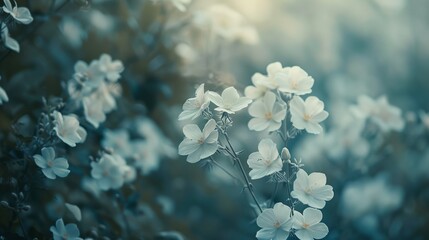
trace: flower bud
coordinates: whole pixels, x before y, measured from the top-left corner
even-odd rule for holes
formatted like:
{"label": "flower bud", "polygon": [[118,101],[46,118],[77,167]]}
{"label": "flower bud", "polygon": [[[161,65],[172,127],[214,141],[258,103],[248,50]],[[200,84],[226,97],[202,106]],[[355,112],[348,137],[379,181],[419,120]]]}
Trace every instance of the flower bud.
{"label": "flower bud", "polygon": [[285,147],[282,149],[281,156],[282,160],[285,160],[286,161],[290,159],[291,157],[289,150]]}

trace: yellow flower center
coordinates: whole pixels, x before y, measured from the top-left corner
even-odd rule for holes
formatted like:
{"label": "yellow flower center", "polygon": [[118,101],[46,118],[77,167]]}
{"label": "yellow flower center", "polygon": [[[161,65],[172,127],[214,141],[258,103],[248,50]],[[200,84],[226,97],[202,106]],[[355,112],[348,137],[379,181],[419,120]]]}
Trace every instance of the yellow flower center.
{"label": "yellow flower center", "polygon": [[273,112],[267,112],[269,113],[265,113],[265,117],[267,120],[271,120],[273,116],[272,113]]}

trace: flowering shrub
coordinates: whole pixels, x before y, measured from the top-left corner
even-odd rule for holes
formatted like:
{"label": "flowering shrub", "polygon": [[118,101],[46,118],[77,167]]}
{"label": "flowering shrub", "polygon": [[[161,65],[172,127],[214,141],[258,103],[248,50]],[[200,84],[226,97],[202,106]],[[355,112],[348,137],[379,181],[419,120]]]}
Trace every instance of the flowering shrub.
{"label": "flowering shrub", "polygon": [[24,1],[0,0],[0,239],[154,239],[158,240],[209,239],[426,239],[428,222],[429,115],[427,102],[429,49],[427,45],[427,2],[396,0],[327,1],[183,0],[52,0]]}

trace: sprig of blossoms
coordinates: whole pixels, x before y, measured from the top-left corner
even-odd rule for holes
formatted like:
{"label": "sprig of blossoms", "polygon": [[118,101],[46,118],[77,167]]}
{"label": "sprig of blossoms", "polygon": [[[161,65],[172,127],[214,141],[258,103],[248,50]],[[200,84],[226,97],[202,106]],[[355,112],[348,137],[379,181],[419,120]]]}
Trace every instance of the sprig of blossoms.
{"label": "sprig of blossoms", "polygon": [[[330,115],[324,109],[324,103],[315,96],[310,96],[303,100],[300,96],[311,93],[314,79],[299,67],[283,67],[280,63],[276,62],[267,66],[267,75],[256,73],[252,78],[253,86],[246,87],[245,91],[246,97],[241,97],[235,87],[228,87],[220,94],[210,91],[204,93],[204,85],[200,85],[194,98],[188,99],[183,106],[183,111],[179,116],[179,120],[196,120],[202,116],[209,119],[202,131],[196,124],[188,124],[184,126],[183,131],[185,138],[179,145],[179,154],[187,156],[187,162],[195,163],[208,158],[207,162],[215,165],[232,177],[236,179],[235,175],[221,164],[214,154],[218,151],[231,158],[241,173],[242,179],[237,182],[243,182],[259,211],[257,223],[261,229],[257,232],[256,237],[261,240],[284,240],[293,234],[301,240],[324,238],[328,232],[327,226],[321,222],[323,215],[321,210],[334,195],[332,186],[326,185],[327,180],[325,174],[316,172],[309,175],[302,169],[303,165],[301,160],[292,159],[286,144],[289,138],[293,138],[298,134],[298,130],[305,130],[309,133],[318,134],[323,130],[320,124]],[[283,145],[281,156],[276,144],[272,139],[264,138],[258,143],[258,151],[250,154],[246,162],[251,170],[247,174],[241,162],[239,152],[235,150],[229,137],[228,129],[234,125],[230,116],[247,107],[252,118],[248,124],[248,129],[256,131],[276,131],[281,137]],[[282,183],[288,195],[287,205],[281,202],[275,203],[273,209],[269,207],[272,201],[267,200],[264,205],[260,204],[248,176],[253,180],[269,177],[269,182]],[[310,206],[301,213],[295,209],[298,202]],[[213,109],[221,114],[213,114],[210,108],[210,102],[217,106]],[[295,128],[287,129],[290,121]],[[215,121],[216,116],[220,116],[219,120]],[[289,108],[291,114],[286,114]],[[293,181],[293,191],[290,185]]]}

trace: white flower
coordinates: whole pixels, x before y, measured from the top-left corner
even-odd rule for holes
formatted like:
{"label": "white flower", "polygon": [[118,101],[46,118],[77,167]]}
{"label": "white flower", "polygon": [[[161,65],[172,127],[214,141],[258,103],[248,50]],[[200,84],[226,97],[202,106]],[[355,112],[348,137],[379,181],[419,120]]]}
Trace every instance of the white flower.
{"label": "white flower", "polygon": [[100,70],[100,66],[99,61],[95,60],[88,64],[82,61],[79,61],[75,63],[74,69],[75,73],[74,74],[75,78],[80,79],[84,86],[90,89],[98,87],[103,81],[104,79],[104,73]]}
{"label": "white flower", "polygon": [[87,33],[82,27],[79,23],[79,22],[73,19],[74,18],[69,18],[63,17],[63,19],[59,26],[61,31],[72,47],[77,48],[81,47],[83,39],[87,38]]}
{"label": "white flower", "polygon": [[223,91],[221,96],[217,93],[209,91],[208,93],[210,101],[214,103],[214,104],[218,106],[218,107],[214,109],[217,111],[226,112],[230,114],[234,114],[235,112],[240,110],[248,106],[252,101],[252,100],[246,97],[240,97],[237,91],[234,87],[228,87]]}
{"label": "white flower", "polygon": [[207,96],[207,95],[204,91],[204,84],[201,84],[197,89],[195,95],[195,97],[187,100],[186,101],[183,106],[183,112],[181,112],[179,116],[179,120],[193,119],[191,120],[193,120],[200,116],[205,109],[209,106],[210,102],[210,101]]}
{"label": "white flower", "polygon": [[110,55],[106,54],[102,54],[100,57],[99,62],[99,67],[101,71],[101,72],[105,74],[106,79],[112,82],[115,82],[121,77],[120,74],[124,69],[124,67],[121,61],[119,60],[112,61],[112,59]]}
{"label": "white flower", "polygon": [[173,157],[177,157],[177,149],[167,137],[163,134],[159,128],[153,121],[148,118],[139,118],[134,122],[133,126],[137,131],[140,136],[145,138],[152,147],[152,151],[156,152],[160,156]]}
{"label": "white flower", "polygon": [[270,131],[274,131],[280,128],[282,120],[286,117],[286,105],[280,103],[276,101],[276,95],[271,92],[267,92],[263,98],[257,100],[251,104],[248,110],[250,115],[254,118],[249,121],[248,126],[250,130],[261,131],[266,130]]}
{"label": "white flower", "polygon": [[399,131],[403,129],[405,124],[404,120],[401,116],[401,109],[398,108],[389,104],[386,96],[382,96],[375,100],[372,99],[367,96],[360,96],[358,99],[358,105],[353,109],[355,113],[358,117],[365,118],[369,118],[384,132],[388,132],[392,130]]}
{"label": "white flower", "polygon": [[85,141],[87,133],[85,129],[80,126],[77,118],[73,115],[62,115],[59,111],[54,111],[52,115],[53,115],[55,121],[55,125],[54,129],[57,135],[63,142],[72,147],[76,147],[76,143],[81,143]]}
{"label": "white flower", "polygon": [[[121,187],[128,179],[127,174],[135,175],[126,163],[124,159],[118,155],[114,154],[110,154],[104,153],[100,159],[96,162],[91,163],[92,170],[91,171],[91,176],[98,181],[97,183],[101,190],[117,189]],[[131,176],[129,180],[136,176]]]}
{"label": "white flower", "polygon": [[83,103],[84,112],[86,120],[90,123],[96,128],[98,128],[100,124],[106,120],[106,116],[103,110],[102,102],[98,99],[96,94],[93,94],[88,97],[84,97],[82,101]]}
{"label": "white flower", "polygon": [[291,120],[294,127],[300,130],[305,129],[308,133],[317,134],[321,133],[323,130],[319,123],[326,119],[329,115],[328,112],[324,111],[324,103],[316,97],[312,96],[308,97],[304,102],[302,98],[298,96],[294,96],[291,101],[290,104]]}
{"label": "white flower", "polygon": [[296,229],[295,234],[300,240],[306,240],[321,239],[325,237],[329,232],[328,228],[325,223],[320,223],[323,216],[321,211],[313,208],[306,208],[302,214],[296,211],[293,218],[295,220],[293,228]]}
{"label": "white flower", "polygon": [[66,177],[70,172],[70,170],[68,170],[69,165],[67,159],[63,158],[55,158],[55,151],[53,147],[45,147],[41,149],[41,151],[42,155],[37,154],[33,156],[35,160],[35,163],[41,168],[43,173],[47,178],[52,179],[56,179],[57,175],[59,177]]}
{"label": "white flower", "polygon": [[311,89],[314,83],[314,79],[310,76],[301,68],[296,66],[286,68],[282,71],[275,75],[275,80],[277,83],[279,91],[286,93],[296,94],[297,95],[301,95],[311,93]]}
{"label": "white flower", "polygon": [[244,17],[241,14],[227,6],[222,4],[213,4],[208,9],[201,11],[197,12],[194,15],[193,22],[195,26],[202,30],[209,31],[212,35],[211,37],[220,37],[226,40],[231,42],[236,41],[240,41],[249,44],[253,44],[258,41],[258,37],[257,33],[254,28],[252,28],[246,24]]}
{"label": "white flower", "polygon": [[257,232],[256,237],[260,240],[283,240],[287,239],[289,235],[289,231],[291,230],[293,223],[293,219],[289,216],[291,216],[291,209],[287,206],[282,203],[276,203],[273,208],[266,209],[258,216],[257,221],[257,225],[262,228]]}
{"label": "white flower", "polygon": [[20,46],[18,42],[10,36],[9,31],[7,27],[3,22],[1,25],[2,32],[1,30],[1,40],[3,41],[5,46],[10,49],[16,52],[19,52],[20,50]]}
{"label": "white flower", "polygon": [[110,130],[106,129],[103,134],[104,137],[102,141],[102,145],[104,148],[113,150],[114,152],[115,153],[125,158],[127,158],[133,154],[133,150],[131,145],[130,138],[128,131],[126,129]]}
{"label": "white flower", "polygon": [[9,14],[17,21],[24,24],[28,24],[32,22],[33,21],[33,17],[32,17],[30,12],[28,8],[24,7],[18,7],[16,1],[14,7],[12,7],[10,0],[4,0],[5,7],[4,5],[3,8],[2,8],[4,12]]}
{"label": "white flower", "polygon": [[282,170],[283,164],[281,159],[280,159],[276,144],[270,139],[262,139],[258,145],[258,152],[255,152],[249,155],[247,162],[250,168],[252,169],[249,174],[252,179],[258,179],[269,175]]}
{"label": "white flower", "polygon": [[79,238],[80,232],[76,224],[70,224],[64,225],[63,219],[61,218],[56,221],[56,225],[50,227],[50,230],[53,234],[53,239],[56,240],[82,240],[82,238]]}
{"label": "white flower", "polygon": [[132,158],[134,161],[134,166],[140,170],[142,174],[143,175],[147,175],[152,172],[158,169],[160,164],[160,157],[161,155],[156,151],[154,151],[154,147],[158,147],[150,143],[149,141],[145,140],[140,140],[138,141],[134,141],[131,146],[132,151]]}
{"label": "white flower", "polygon": [[8,95],[7,94],[5,90],[1,87],[0,88],[0,105],[4,103],[9,101]]}
{"label": "white flower", "polygon": [[276,81],[276,77],[278,73],[284,72],[287,68],[283,68],[281,63],[279,62],[275,62],[270,64],[266,66],[267,75],[264,75],[260,73],[255,73],[252,77],[252,81],[255,85],[256,86],[261,89],[260,91],[264,89],[263,86],[270,89],[274,89],[278,88],[278,81]]}
{"label": "white flower", "polygon": [[331,185],[326,185],[326,175],[322,173],[315,172],[308,175],[304,170],[300,169],[296,175],[296,179],[293,185],[293,190],[290,195],[303,203],[315,208],[321,209],[325,206],[326,202],[332,199],[334,195],[333,189]]}
{"label": "white flower", "polygon": [[183,127],[183,131],[185,138],[180,144],[178,148],[179,155],[188,155],[187,161],[191,163],[195,163],[214,154],[218,148],[218,132],[216,129],[216,123],[214,119],[210,119],[204,127],[202,131],[200,129],[197,125],[193,124],[188,124]]}
{"label": "white flower", "polygon": [[265,81],[266,81],[266,77],[259,73],[255,73],[251,78],[252,82],[254,86],[249,86],[245,88],[245,96],[251,99],[257,99],[264,96],[265,94],[269,89],[266,84]]}

